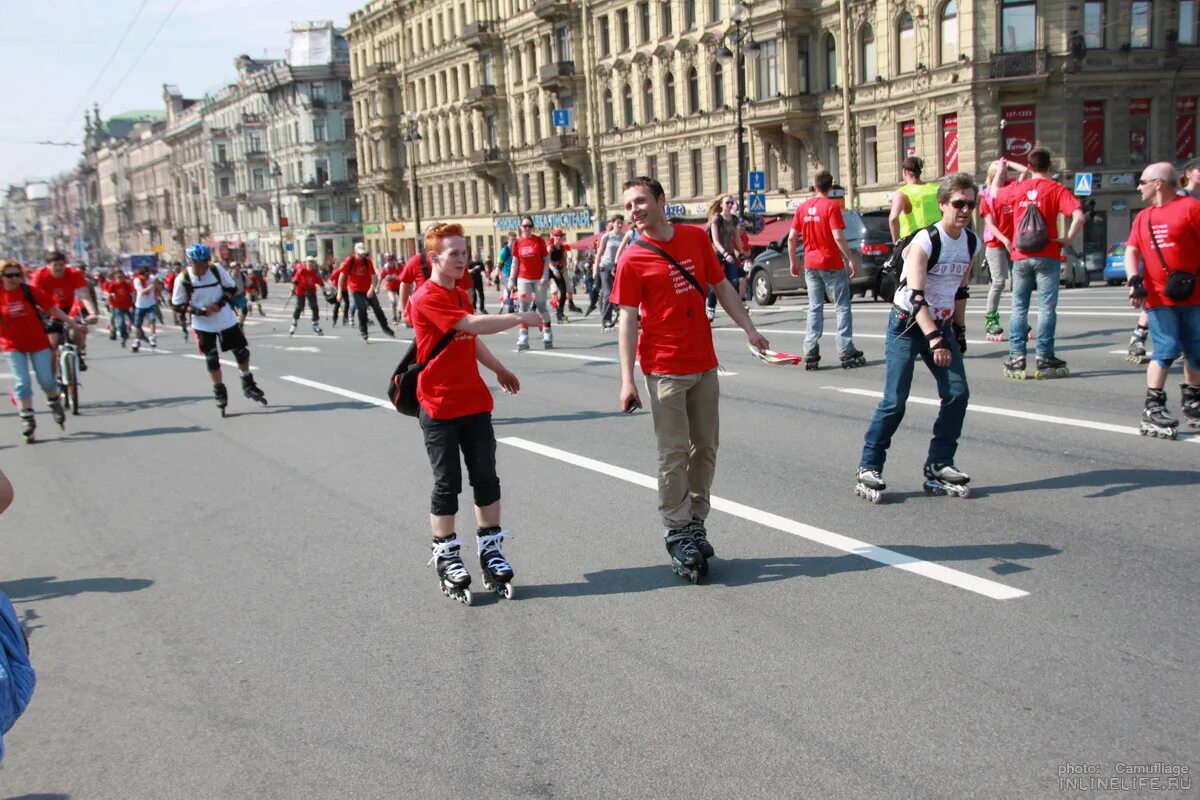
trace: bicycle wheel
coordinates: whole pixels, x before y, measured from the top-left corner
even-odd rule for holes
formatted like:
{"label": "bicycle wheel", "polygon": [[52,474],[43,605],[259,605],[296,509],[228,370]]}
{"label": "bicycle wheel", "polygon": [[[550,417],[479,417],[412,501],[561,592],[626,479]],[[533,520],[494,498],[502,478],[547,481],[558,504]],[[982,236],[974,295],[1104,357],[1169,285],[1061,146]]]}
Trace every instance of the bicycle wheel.
{"label": "bicycle wheel", "polygon": [[68,405],[73,415],[79,415],[78,384],[78,378],[77,371],[78,361],[73,352],[64,359],[64,378],[67,388],[67,393]]}

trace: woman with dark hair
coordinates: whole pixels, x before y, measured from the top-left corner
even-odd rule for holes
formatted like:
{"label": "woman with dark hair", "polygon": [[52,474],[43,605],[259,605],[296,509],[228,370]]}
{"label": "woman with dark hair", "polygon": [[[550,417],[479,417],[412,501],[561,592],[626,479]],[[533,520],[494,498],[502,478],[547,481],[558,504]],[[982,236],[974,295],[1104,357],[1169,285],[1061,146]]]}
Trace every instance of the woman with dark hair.
{"label": "woman with dark hair", "polygon": [[[732,194],[722,194],[712,200],[708,207],[708,233],[727,280],[737,289],[740,275],[740,263],[743,253],[739,231],[738,202]],[[706,304],[706,313],[710,323],[715,317],[717,298],[715,289],[709,288]]]}

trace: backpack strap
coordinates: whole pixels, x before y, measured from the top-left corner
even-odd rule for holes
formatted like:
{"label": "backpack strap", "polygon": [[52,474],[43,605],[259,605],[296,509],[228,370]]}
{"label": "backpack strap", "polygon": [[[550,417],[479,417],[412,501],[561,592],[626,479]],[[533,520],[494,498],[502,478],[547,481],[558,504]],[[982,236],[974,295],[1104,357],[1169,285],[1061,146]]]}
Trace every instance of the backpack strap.
{"label": "backpack strap", "polygon": [[431,277],[431,267],[428,261],[427,254],[422,250],[421,257],[421,269],[424,276],[425,280],[429,280]]}
{"label": "backpack strap", "polygon": [[[421,366],[422,369],[432,362],[440,353],[446,349],[456,335],[457,332],[453,327],[447,331],[435,345],[428,358]],[[460,308],[462,307],[462,300],[458,290],[456,287],[455,295]]]}
{"label": "backpack strap", "polygon": [[639,246],[656,253],[666,260],[681,274],[686,278],[693,288],[695,288],[702,298],[706,297],[706,292],[701,286],[697,278],[686,270],[669,254],[661,248],[642,238],[639,238],[633,241],[634,245]]}
{"label": "backpack strap", "polygon": [[924,229],[927,233],[930,239],[931,245],[931,250],[927,264],[927,268],[936,264],[940,256],[941,248],[941,244],[940,230],[936,224],[931,224]]}
{"label": "backpack strap", "polygon": [[44,328],[47,322],[46,316],[38,306],[31,289],[28,284],[21,282],[22,292],[26,299],[32,307],[39,320]]}

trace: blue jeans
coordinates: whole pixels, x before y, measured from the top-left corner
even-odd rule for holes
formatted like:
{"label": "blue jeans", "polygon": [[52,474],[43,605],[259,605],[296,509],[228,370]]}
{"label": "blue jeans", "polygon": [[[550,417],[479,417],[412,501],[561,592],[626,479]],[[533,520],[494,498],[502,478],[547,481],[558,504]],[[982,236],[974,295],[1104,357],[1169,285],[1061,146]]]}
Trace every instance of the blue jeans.
{"label": "blue jeans", "polygon": [[845,354],[854,348],[848,270],[843,268],[838,270],[821,270],[805,269],[805,278],[809,301],[804,351],[810,353],[817,349],[818,342],[823,333],[825,295],[827,289],[832,298],[836,313],[836,342],[839,355]]}
{"label": "blue jeans", "polygon": [[[735,260],[722,262],[722,265],[726,280],[732,285],[736,292],[740,275],[740,269]],[[717,302],[716,290],[710,286],[707,297],[707,308],[716,310]]]}
{"label": "blue jeans", "polygon": [[1200,370],[1200,306],[1165,306],[1147,309],[1154,361],[1168,370],[1172,362],[1181,356],[1185,358],[1191,368]]}
{"label": "blue jeans", "polygon": [[942,325],[942,334],[952,353],[950,367],[941,368],[934,365],[926,337],[912,320],[894,309],[889,315],[885,348],[886,364],[884,396],[876,409],[866,432],[860,462],[860,467],[882,471],[892,439],[904,416],[917,358],[922,359],[935,379],[941,403],[925,463],[953,464],[968,404],[969,390],[964,368],[964,362],[949,323]]}
{"label": "blue jeans", "polygon": [[1009,334],[1008,339],[1010,356],[1025,356],[1026,350],[1029,303],[1035,284],[1038,291],[1038,323],[1036,339],[1036,354],[1041,357],[1054,356],[1056,313],[1061,267],[1061,262],[1056,259],[1038,257],[1015,260],[1012,265],[1012,309],[1009,320]]}
{"label": "blue jeans", "polygon": [[133,325],[131,312],[123,309],[112,309],[113,331],[123,342],[128,338],[130,329]]}
{"label": "blue jeans", "polygon": [[54,377],[51,352],[49,348],[32,353],[18,352],[7,352],[6,354],[14,380],[13,393],[19,402],[33,398],[30,370],[31,363],[39,384],[48,397],[57,395],[57,385]]}

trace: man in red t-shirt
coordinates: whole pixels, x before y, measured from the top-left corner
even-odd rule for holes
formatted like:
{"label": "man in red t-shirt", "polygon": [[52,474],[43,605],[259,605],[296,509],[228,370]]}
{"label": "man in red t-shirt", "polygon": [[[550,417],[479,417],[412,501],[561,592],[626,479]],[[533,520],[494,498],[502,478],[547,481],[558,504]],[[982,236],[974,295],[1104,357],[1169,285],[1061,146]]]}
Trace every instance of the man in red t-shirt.
{"label": "man in red t-shirt", "polygon": [[115,338],[119,335],[121,347],[126,347],[129,331],[133,324],[133,284],[120,268],[114,268],[110,273],[109,278],[100,285],[106,295],[108,304],[111,311],[111,338]]}
{"label": "man in red t-shirt", "polygon": [[402,285],[401,278],[403,268],[392,253],[384,253],[383,262],[380,267],[376,289],[377,294],[381,289],[387,291],[391,307],[391,322],[397,325],[400,321],[399,312],[399,293]]}
{"label": "man in red t-shirt", "polygon": [[344,261],[342,267],[344,271],[338,282],[339,293],[348,291],[353,300],[357,313],[360,334],[364,342],[368,342],[367,308],[370,306],[383,332],[394,339],[395,333],[389,325],[375,292],[376,275],[375,268],[364,243],[355,243],[353,254]]}
{"label": "man in red t-shirt", "polygon": [[1144,168],[1138,186],[1145,208],[1135,217],[1126,243],[1125,262],[1131,306],[1147,310],[1154,358],[1147,367],[1147,392],[1142,419],[1142,432],[1174,439],[1178,423],[1166,413],[1166,395],[1163,389],[1171,365],[1179,356],[1184,358],[1184,383],[1181,388],[1184,414],[1191,425],[1200,427],[1200,281],[1197,276],[1200,259],[1200,201],[1176,194],[1177,174],[1169,163],[1155,163]]}
{"label": "man in red t-shirt", "polygon": [[529,311],[514,315],[474,315],[469,295],[458,285],[468,264],[468,248],[461,224],[439,224],[425,234],[424,248],[431,264],[431,276],[414,294],[410,307],[415,337],[411,354],[422,367],[417,384],[419,418],[434,477],[431,505],[432,552],[444,593],[470,603],[470,575],[462,561],[454,524],[462,485],[460,450],[466,463],[474,498],[480,564],[485,585],[510,597],[513,572],[499,546],[508,533],[500,528],[500,486],[496,471],[496,442],[491,417],[493,398],[479,372],[479,363],[494,373],[503,391],[516,394],[521,384],[478,337],[507,330],[518,324],[538,324],[538,316]]}
{"label": "man in red t-shirt", "polygon": [[[332,314],[332,325],[336,327],[338,323],[339,310],[342,312],[343,325],[349,324],[350,320],[351,302],[348,292],[343,288],[339,288],[346,271],[346,265],[344,264],[329,272],[328,280],[331,292],[325,297],[334,307]],[[303,264],[297,263],[295,269],[300,269]]]}
{"label": "man in red t-shirt", "polygon": [[319,324],[319,315],[317,297],[317,286],[324,287],[325,283],[317,270],[317,259],[313,256],[309,256],[303,264],[298,265],[292,278],[295,307],[293,311],[293,320],[289,329],[289,336],[294,335],[306,301],[311,311],[312,319],[312,328],[315,334],[319,336],[324,334]]}
{"label": "man in red t-shirt", "polygon": [[[1068,189],[1050,178],[1051,156],[1045,148],[1035,148],[1029,154],[1028,167],[1033,177],[1000,186],[1007,175],[1008,163],[1003,159],[999,160],[991,188],[993,202],[1013,207],[1014,233],[1012,240],[1012,308],[1009,321],[1009,358],[1005,365],[1005,375],[1014,375],[1025,371],[1029,303],[1035,284],[1038,291],[1039,307],[1036,341],[1037,375],[1042,378],[1065,377],[1068,373],[1065,362],[1055,357],[1056,310],[1061,269],[1061,250],[1079,235],[1085,220],[1079,202]],[[1047,240],[1045,246],[1029,251],[1020,249],[1022,224],[1030,209],[1036,207],[1046,223]],[[1071,218],[1066,236],[1059,236],[1059,214]]]}
{"label": "man in red t-shirt", "polygon": [[[64,253],[52,250],[47,256],[47,265],[33,273],[29,283],[43,292],[68,316],[75,317],[79,315],[81,307],[87,311],[87,323],[94,324],[97,320],[97,310],[91,298],[86,278],[80,270],[67,266]],[[70,329],[71,341],[77,346],[80,371],[86,371],[87,367],[85,360],[87,328],[81,325]],[[56,353],[64,328],[61,322],[54,320],[47,324],[47,330],[50,335],[52,355]]]}
{"label": "man in red t-shirt", "polygon": [[815,195],[796,208],[788,241],[788,253],[792,276],[799,277],[801,266],[797,256],[797,240],[801,241],[804,247],[803,266],[809,304],[804,350],[806,370],[816,370],[820,359],[819,342],[823,332],[825,293],[832,297],[835,306],[837,330],[836,342],[842,366],[848,368],[864,366],[866,362],[863,353],[854,346],[850,287],[849,282],[857,273],[855,257],[849,247],[845,234],[845,225],[840,206],[828,197],[833,185],[832,174],[824,169],[816,174],[814,182]]}
{"label": "man in red t-shirt", "polygon": [[731,320],[745,331],[752,347],[766,349],[769,342],[756,330],[734,287],[728,282],[707,235],[696,226],[673,226],[667,221],[665,195],[659,181],[639,176],[623,186],[624,209],[640,235],[618,262],[611,300],[621,308],[618,326],[621,377],[620,407],[629,413],[642,405],[634,377],[635,347],[650,400],[658,451],[659,510],[674,571],[696,582],[707,570],[707,558],[714,556],[705,527],[717,454],[719,386],[713,336],[704,308],[710,286]]}
{"label": "man in red t-shirt", "polygon": [[53,369],[53,361],[44,320],[46,316],[66,328],[72,329],[79,326],[49,296],[37,288],[24,286],[24,272],[20,264],[13,261],[0,261],[0,347],[5,353],[14,379],[13,395],[18,403],[23,435],[28,443],[32,441],[36,424],[32,401],[31,368],[46,396],[54,419],[62,427],[65,421],[65,414],[59,396]]}
{"label": "man in red t-shirt", "polygon": [[[1003,329],[999,321],[999,301],[1011,271],[1011,255],[1013,231],[1013,208],[1011,204],[996,202],[992,185],[996,180],[996,174],[1001,172],[1000,185],[1006,184],[1006,177],[994,162],[988,169],[986,184],[979,191],[979,214],[984,223],[985,258],[991,280],[985,312],[985,334],[990,341],[1004,341]],[[1018,178],[1024,177],[1024,171]]]}
{"label": "man in red t-shirt", "polygon": [[[510,276],[509,291],[516,293],[520,301],[521,312],[535,307],[543,318],[543,344],[545,349],[553,349],[553,339],[550,315],[547,304],[550,262],[549,250],[545,241],[534,232],[533,218],[527,215],[520,219],[520,234],[515,245],[514,256],[517,268]],[[516,346],[518,351],[528,350],[528,327],[521,325]]]}
{"label": "man in red t-shirt", "polygon": [[[401,317],[407,327],[413,327],[408,312],[411,298],[413,294],[428,278],[432,273],[432,266],[427,256],[422,252],[418,252],[409,258],[400,273],[399,306],[401,310]],[[466,273],[455,285],[469,292],[472,287],[470,273]],[[436,225],[427,227],[426,232],[433,229]]]}

